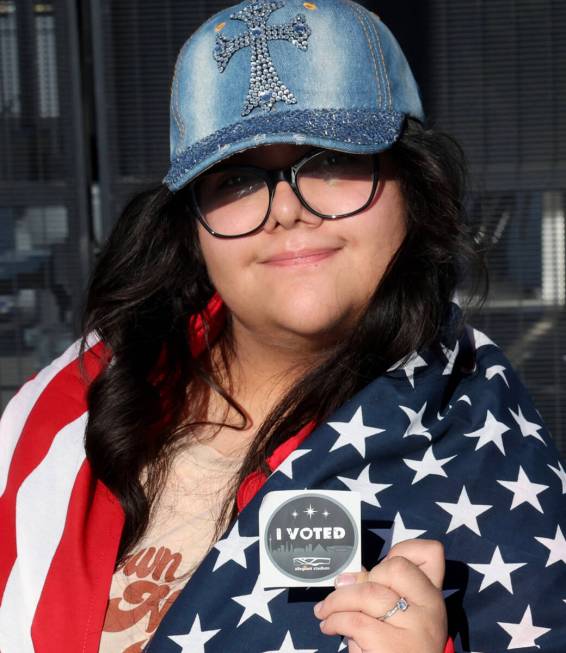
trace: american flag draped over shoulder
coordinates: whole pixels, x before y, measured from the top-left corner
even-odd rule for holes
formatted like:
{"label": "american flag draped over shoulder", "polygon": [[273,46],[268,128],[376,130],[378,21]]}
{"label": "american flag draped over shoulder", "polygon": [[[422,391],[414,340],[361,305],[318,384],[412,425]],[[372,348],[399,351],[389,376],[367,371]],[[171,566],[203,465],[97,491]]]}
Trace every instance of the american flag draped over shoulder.
{"label": "american flag draped over shoulder", "polygon": [[[321,489],[355,490],[361,493],[363,564],[370,569],[397,540],[420,536],[444,541],[448,563],[445,590],[450,629],[458,652],[496,653],[516,649],[563,653],[566,649],[566,472],[529,396],[499,348],[481,333],[468,327],[456,340],[448,322],[439,347],[428,348],[373,382],[310,434],[279,466],[200,565],[160,625],[147,649],[147,653],[219,653],[243,651],[254,653],[329,653],[347,649],[339,637],[323,636],[311,608],[329,590],[296,588],[263,590],[258,581],[258,509],[264,495],[272,490]],[[24,387],[7,410],[0,428],[0,515],[2,530],[0,569],[0,651],[15,653],[63,651],[96,652],[109,586],[99,581],[111,572],[122,515],[113,497],[89,477],[82,444],[86,415],[72,350]],[[95,374],[98,360],[95,345],[88,360]],[[453,305],[454,321],[460,311]]]}

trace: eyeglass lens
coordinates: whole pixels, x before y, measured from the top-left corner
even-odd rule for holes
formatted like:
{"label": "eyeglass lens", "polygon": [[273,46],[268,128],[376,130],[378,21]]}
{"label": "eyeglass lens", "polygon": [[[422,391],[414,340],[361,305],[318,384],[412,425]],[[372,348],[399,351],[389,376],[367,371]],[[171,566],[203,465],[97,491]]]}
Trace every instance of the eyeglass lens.
{"label": "eyeglass lens", "polygon": [[[374,158],[370,155],[356,155],[329,151],[310,159],[300,169],[296,178],[296,185],[303,200],[313,211],[328,217],[338,217],[352,213],[363,207],[369,201],[374,185]],[[266,180],[252,171],[234,168],[206,174],[196,183],[195,196],[203,219],[216,234],[229,236],[248,233],[258,228],[264,220],[269,207],[269,188]]]}

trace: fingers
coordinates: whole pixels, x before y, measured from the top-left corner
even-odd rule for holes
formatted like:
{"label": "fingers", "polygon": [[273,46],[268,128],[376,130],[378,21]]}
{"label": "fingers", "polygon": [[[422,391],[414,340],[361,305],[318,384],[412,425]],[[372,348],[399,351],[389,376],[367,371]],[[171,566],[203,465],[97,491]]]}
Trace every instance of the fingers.
{"label": "fingers", "polygon": [[394,646],[397,640],[402,641],[404,634],[403,630],[393,631],[389,630],[385,633],[386,624],[359,612],[341,612],[331,614],[321,625],[321,631],[328,635],[341,635],[346,637],[350,640],[350,644],[355,643],[361,650],[377,650],[381,645],[384,650],[387,644],[387,650],[395,650]]}
{"label": "fingers", "polygon": [[[429,587],[430,592],[427,603],[419,605],[407,597],[408,607],[405,611],[401,606],[385,620],[380,620],[396,606],[400,596],[391,589],[371,581],[339,587],[315,607],[315,614],[321,621],[320,627],[322,632],[329,635],[339,634],[349,639],[349,653],[361,653],[365,651],[379,651],[383,653],[394,651],[402,651],[439,652],[446,641],[446,612],[441,592],[411,563],[405,560],[406,564],[411,565],[425,580]],[[380,564],[396,565],[401,558],[397,557]]]}
{"label": "fingers", "polygon": [[[349,653],[360,653],[364,650],[397,651],[406,650],[436,651],[441,649],[446,637],[446,613],[441,591],[444,572],[444,553],[442,545],[438,542],[426,540],[414,540],[400,543],[392,548],[384,560],[369,571],[363,570],[355,574],[343,574],[337,578],[336,589],[314,608],[316,616],[322,620],[321,631],[330,635],[339,634],[349,638]],[[379,620],[398,603],[399,597],[405,597],[409,605],[408,611],[398,610],[384,621]]]}
{"label": "fingers", "polygon": [[429,605],[441,595],[437,588],[420,568],[404,557],[396,556],[384,560],[369,572],[368,581],[380,584],[392,590],[399,596],[406,596],[412,604]]}
{"label": "fingers", "polygon": [[357,645],[354,639],[351,639],[345,638],[346,643],[347,641],[348,647],[348,653],[363,653],[362,649]]}
{"label": "fingers", "polygon": [[445,570],[445,561],[444,548],[441,542],[434,540],[414,539],[401,542],[392,547],[386,557],[388,559],[397,556],[405,558],[411,562],[423,572],[438,589],[442,588]]}
{"label": "fingers", "polygon": [[[417,539],[419,540],[409,540],[401,542],[392,547],[384,560],[380,563],[395,557],[400,557],[404,558],[420,569],[422,573],[426,576],[435,587],[441,590],[444,577],[445,569],[444,548],[441,542],[434,540]],[[346,578],[346,583],[352,582],[361,583],[366,582],[370,579],[370,575],[376,568],[369,572],[362,566],[362,571],[355,573],[349,573],[341,575],[337,578],[336,587],[341,586],[341,580]]]}
{"label": "fingers", "polygon": [[[355,574],[345,574],[337,579],[337,589],[355,588],[364,584],[377,584],[389,590],[397,599],[401,596],[406,596],[413,604],[424,605],[437,599],[440,594],[439,589],[420,568],[404,557],[396,556],[390,558],[386,558],[369,572],[359,572]],[[331,593],[327,599],[335,594]]]}
{"label": "fingers", "polygon": [[382,622],[359,612],[341,612],[331,614],[320,626],[322,633],[329,635],[340,635],[346,637],[349,643],[349,653],[375,652],[386,653],[405,651],[424,653],[440,653],[444,648],[446,641],[446,620],[440,615],[431,615],[424,612],[404,628],[391,628],[388,622]]}
{"label": "fingers", "polygon": [[350,612],[359,611],[375,619],[382,617],[399,599],[399,595],[389,588],[373,582],[365,582],[342,587],[329,594],[325,599],[315,606],[315,613],[318,618],[323,620],[333,613],[338,612]]}

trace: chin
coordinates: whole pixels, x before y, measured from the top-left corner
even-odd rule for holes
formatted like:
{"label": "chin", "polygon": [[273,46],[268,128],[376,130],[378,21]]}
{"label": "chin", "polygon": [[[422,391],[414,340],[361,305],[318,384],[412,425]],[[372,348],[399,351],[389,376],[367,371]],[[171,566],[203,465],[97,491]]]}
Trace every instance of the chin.
{"label": "chin", "polygon": [[314,304],[312,302],[305,306],[295,301],[286,313],[282,312],[280,306],[277,318],[278,330],[288,333],[290,339],[297,338],[309,341],[337,342],[351,327],[351,317],[354,313],[353,309],[335,306],[331,307],[326,307],[319,301]]}

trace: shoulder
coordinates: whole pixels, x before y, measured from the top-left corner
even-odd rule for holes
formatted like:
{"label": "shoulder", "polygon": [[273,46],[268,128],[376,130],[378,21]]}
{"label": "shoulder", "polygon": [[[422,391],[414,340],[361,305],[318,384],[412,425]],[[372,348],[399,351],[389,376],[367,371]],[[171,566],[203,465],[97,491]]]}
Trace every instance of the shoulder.
{"label": "shoulder", "polygon": [[89,338],[84,356],[80,359],[80,341],[75,342],[62,354],[25,383],[7,405],[0,421],[0,497],[3,494],[10,476],[25,476],[27,469],[33,469],[47,455],[58,435],[65,433],[65,429],[78,420],[86,421],[87,407],[86,396],[89,383],[103,368],[105,351],[103,345],[94,338]]}
{"label": "shoulder", "polygon": [[[542,424],[542,418],[539,412],[535,407],[530,394],[524,382],[503,350],[487,334],[467,324],[465,336],[474,352],[474,364],[472,372],[467,380],[468,387],[483,396],[483,404],[488,408],[503,410],[507,415],[512,416],[520,413],[524,410],[534,419],[538,420]],[[516,423],[521,422],[515,418]]]}
{"label": "shoulder", "polygon": [[[563,514],[566,503],[566,477],[560,455],[541,414],[537,409],[529,391],[501,348],[483,332],[466,324],[465,334],[475,354],[475,364],[472,372],[460,379],[455,397],[459,403],[456,411],[452,405],[451,435],[466,463],[460,471],[463,479],[483,492],[490,488],[488,495],[493,498],[502,493],[505,506],[510,488],[522,488],[525,492],[534,486],[547,490],[542,496],[541,504],[533,499],[531,509],[554,519]],[[495,486],[489,486],[495,478]]]}
{"label": "shoulder", "polygon": [[453,376],[451,385],[455,392],[469,391],[474,393],[480,405],[487,409],[502,410],[509,416],[523,407],[532,417],[542,422],[542,417],[534,405],[527,387],[502,348],[487,334],[465,321],[460,307],[456,303],[451,303],[449,315],[443,330],[441,344],[441,348],[446,360],[443,375]]}
{"label": "shoulder", "polygon": [[[86,352],[80,358],[80,343],[76,342],[59,357],[40,371],[22,387],[9,403],[0,421],[0,522],[3,528],[0,544],[0,631],[4,636],[0,647],[14,645],[10,650],[25,650],[38,618],[53,622],[53,612],[49,606],[64,585],[66,593],[73,598],[77,617],[65,632],[69,639],[83,642],[94,599],[104,606],[108,596],[98,596],[104,589],[104,583],[93,584],[91,579],[109,577],[114,564],[124,516],[119,504],[103,484],[93,477],[86,457],[84,435],[88,417],[86,397],[90,382],[103,367],[106,359],[103,345],[89,340]],[[23,619],[21,605],[30,606]]]}
{"label": "shoulder", "polygon": [[507,426],[509,432],[519,434],[521,443],[536,444],[549,447],[554,451],[554,445],[540,413],[535,406],[530,393],[521,377],[500,346],[485,333],[466,323],[459,337],[460,353],[465,352],[466,362],[464,366],[467,373],[463,374],[458,385],[458,392],[465,394],[477,420],[482,422],[486,420],[494,425],[496,420]]}

